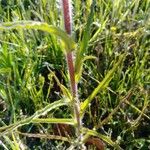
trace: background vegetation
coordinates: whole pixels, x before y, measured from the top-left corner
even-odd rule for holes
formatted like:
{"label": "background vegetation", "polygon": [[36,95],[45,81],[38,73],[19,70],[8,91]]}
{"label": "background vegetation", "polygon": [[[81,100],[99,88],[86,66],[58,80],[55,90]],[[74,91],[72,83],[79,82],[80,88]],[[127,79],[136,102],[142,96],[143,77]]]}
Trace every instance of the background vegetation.
{"label": "background vegetation", "polygon": [[[79,47],[84,46],[84,55],[93,55],[97,59],[88,60],[84,62],[82,76],[79,85],[79,95],[80,101],[84,101],[104,78],[110,69],[115,65],[116,61],[120,55],[125,53],[123,61],[113,75],[109,84],[96,95],[87,110],[83,119],[83,126],[93,130],[94,127],[97,132],[108,137],[122,148],[127,150],[138,149],[145,150],[150,148],[150,68],[150,59],[149,55],[150,47],[150,0],[97,0],[94,9],[94,15],[90,18],[91,5],[92,1],[90,0],[83,1],[79,0],[73,0],[73,28],[74,38]],[[62,85],[68,87],[68,80],[67,67],[60,43],[56,37],[40,31],[30,30],[14,30],[8,31],[0,31],[0,127],[0,149],[16,150],[21,149],[34,149],[38,150],[43,149],[47,150],[58,149],[67,149],[69,146],[67,141],[69,137],[74,137],[74,129],[70,126],[60,126],[57,124],[51,124],[46,120],[38,123],[38,119],[33,121],[30,120],[32,116],[39,114],[41,109],[45,108],[49,104],[63,98],[63,93],[57,80],[58,78]],[[1,0],[0,9],[0,22],[6,22],[24,20],[32,20],[44,22],[58,27],[63,28],[63,24],[60,5],[56,0],[36,0]],[[46,114],[43,118],[70,118],[70,112],[72,111],[65,106],[61,106]],[[87,144],[87,149],[94,149],[99,146],[101,141],[96,137],[92,142],[92,146]],[[105,138],[105,149],[114,149],[110,141]],[[16,128],[12,130],[11,125],[16,124]],[[100,139],[104,142],[104,136]]]}

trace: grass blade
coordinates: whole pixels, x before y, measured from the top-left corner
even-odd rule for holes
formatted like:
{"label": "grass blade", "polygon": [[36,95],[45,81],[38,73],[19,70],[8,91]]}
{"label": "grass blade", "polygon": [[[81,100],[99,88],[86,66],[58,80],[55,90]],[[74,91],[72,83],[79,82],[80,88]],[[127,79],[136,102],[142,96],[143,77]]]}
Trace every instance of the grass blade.
{"label": "grass blade", "polygon": [[32,122],[33,123],[54,123],[52,124],[57,123],[58,124],[59,123],[63,124],[74,125],[74,120],[73,119],[63,118],[35,118],[37,119],[33,119]]}
{"label": "grass blade", "polygon": [[82,63],[83,55],[83,54],[87,48],[90,37],[90,28],[93,21],[94,13],[95,0],[94,0],[91,6],[91,10],[88,18],[87,23],[83,36],[83,38],[80,44],[80,48],[77,52],[77,54],[75,64],[75,69],[76,75],[80,74],[80,73],[82,69],[83,61]]}
{"label": "grass blade", "polygon": [[31,137],[32,138],[37,138],[44,139],[55,140],[53,139],[58,140],[59,140],[71,143],[71,139],[70,138],[56,135],[42,134],[41,132],[40,134],[36,133],[24,133],[17,131],[16,130],[17,133],[23,136]]}
{"label": "grass blade", "polygon": [[4,136],[4,135],[9,133],[16,129],[17,129],[17,128],[30,123],[32,122],[32,120],[44,115],[45,115],[52,110],[56,108],[61,106],[66,105],[69,103],[64,99],[60,99],[62,100],[56,101],[48,105],[44,108],[38,111],[37,111],[31,116],[27,118],[17,122],[8,126],[0,127],[0,136]]}
{"label": "grass blade", "polygon": [[0,26],[0,31],[6,30],[17,29],[15,30],[22,29],[32,29],[41,30],[57,36],[63,41],[63,46],[64,46],[66,51],[69,52],[74,50],[76,46],[75,43],[71,37],[67,35],[68,34],[64,32],[64,31],[57,27],[51,25],[47,25],[49,24],[43,22],[29,21],[20,21],[16,22],[11,22],[1,23]]}
{"label": "grass blade", "polygon": [[113,147],[119,149],[117,150],[122,150],[122,148],[116,143],[112,141],[109,137],[99,133],[93,130],[88,129],[84,128],[86,129],[82,129],[85,130],[86,134],[89,135],[95,136],[101,139]]}
{"label": "grass blade", "polygon": [[118,62],[114,65],[114,67],[110,70],[102,81],[102,83],[101,81],[97,87],[96,87],[92,93],[81,105],[81,115],[83,115],[86,109],[91,102],[98,93],[99,91],[105,88],[106,88],[106,87],[109,83],[111,80],[113,76],[113,75],[117,69],[119,65],[120,65],[123,60],[123,59],[125,56],[125,54],[122,54],[119,58]]}

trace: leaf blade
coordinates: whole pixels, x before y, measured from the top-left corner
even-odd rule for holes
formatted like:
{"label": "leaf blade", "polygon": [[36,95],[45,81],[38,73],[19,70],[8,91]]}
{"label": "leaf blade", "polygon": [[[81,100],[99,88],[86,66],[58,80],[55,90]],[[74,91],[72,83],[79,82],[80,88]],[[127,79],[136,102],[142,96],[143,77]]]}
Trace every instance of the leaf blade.
{"label": "leaf blade", "polygon": [[67,36],[67,33],[59,28],[52,25],[46,24],[48,23],[33,21],[18,21],[16,22],[9,22],[1,23],[0,26],[0,31],[6,30],[10,30],[14,29],[18,30],[19,29],[28,29],[41,30],[45,32],[47,32],[51,34],[53,34],[59,37],[62,41],[65,47],[66,52],[69,52],[74,50],[76,46],[75,42],[74,41],[68,34]]}
{"label": "leaf blade", "polygon": [[118,67],[121,63],[122,62],[125,55],[126,54],[122,54],[119,58],[118,62],[114,65],[114,67],[110,70],[102,81],[102,83],[101,81],[97,87],[96,87],[92,93],[81,105],[81,115],[83,115],[86,109],[91,102],[98,93],[99,91],[103,89],[108,85],[112,78],[114,73],[117,69]]}

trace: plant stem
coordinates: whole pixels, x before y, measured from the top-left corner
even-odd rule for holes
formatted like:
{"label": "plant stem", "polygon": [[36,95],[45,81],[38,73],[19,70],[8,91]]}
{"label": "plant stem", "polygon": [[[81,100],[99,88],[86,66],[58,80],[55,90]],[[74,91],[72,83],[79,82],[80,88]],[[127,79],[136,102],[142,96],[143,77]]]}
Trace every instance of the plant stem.
{"label": "plant stem", "polygon": [[[78,142],[78,148],[79,150],[82,146],[79,143],[81,143],[82,139],[81,126],[82,128],[82,121],[80,115],[80,103],[78,97],[77,83],[75,81],[75,71],[73,57],[73,52],[68,52],[66,55],[66,59],[68,67],[69,74],[70,78],[70,83],[73,99],[74,115],[76,119],[77,125],[77,129],[76,133],[77,132]],[[71,4],[71,0],[62,0],[62,4],[64,19],[64,26],[67,33],[71,36],[72,34],[72,19]]]}
{"label": "plant stem", "polygon": [[71,0],[62,0],[63,15],[64,19],[64,24],[66,32],[70,35],[72,34],[72,17],[71,4]]}

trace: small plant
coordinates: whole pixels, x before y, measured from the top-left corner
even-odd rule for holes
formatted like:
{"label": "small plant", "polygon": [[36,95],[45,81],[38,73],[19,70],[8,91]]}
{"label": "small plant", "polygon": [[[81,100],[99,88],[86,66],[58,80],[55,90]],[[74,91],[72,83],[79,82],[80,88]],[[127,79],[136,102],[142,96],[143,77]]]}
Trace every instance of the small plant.
{"label": "small plant", "polygon": [[[82,73],[82,66],[84,61],[88,59],[93,59],[93,56],[84,56],[83,53],[86,48],[88,43],[88,39],[87,39],[90,27],[92,20],[95,2],[91,6],[91,11],[85,32],[83,39],[83,43],[78,51],[76,48],[76,44],[71,36],[72,36],[72,21],[71,0],[62,0],[62,5],[63,11],[65,32],[57,27],[42,22],[26,21],[0,23],[0,31],[14,29],[18,30],[21,29],[35,29],[44,31],[57,36],[61,39],[63,48],[67,63],[70,80],[69,79],[71,90],[71,95],[69,90],[65,87],[63,85],[59,84],[65,96],[62,100],[57,101],[50,104],[44,108],[38,111],[32,116],[22,120],[10,125],[6,126],[0,128],[0,135],[3,136],[17,129],[17,128],[30,123],[54,123],[69,124],[73,126],[76,130],[75,139],[74,144],[69,148],[76,149],[74,148],[81,149],[85,149],[84,143],[91,135],[96,136],[107,142],[111,145],[115,147],[120,147],[117,145],[107,137],[98,133],[94,130],[86,129],[88,128],[83,127],[82,123],[82,119],[87,108],[97,93],[109,83],[111,79],[113,74],[122,61],[124,56],[123,54],[110,72],[106,76],[104,79],[84,102],[80,103],[78,96],[78,83]],[[67,106],[73,109],[72,119],[64,118],[59,119],[57,118],[38,118],[58,107],[64,105],[69,105]],[[74,53],[76,53],[75,63],[73,59],[74,57]],[[56,78],[57,81],[57,77]]]}
{"label": "small plant", "polygon": [[[4,22],[0,24],[0,31],[13,30],[23,30],[21,29],[28,30],[30,29],[35,30],[40,30],[48,33],[52,35],[57,36],[59,40],[57,42],[61,43],[62,50],[66,59],[68,69],[69,79],[68,79],[70,87],[67,87],[61,84],[54,72],[49,72],[54,78],[59,86],[62,92],[62,98],[49,104],[45,107],[36,111],[33,115],[24,119],[19,120],[15,119],[14,123],[0,127],[0,136],[9,141],[10,145],[14,144],[5,136],[11,133],[13,138],[13,142],[19,147],[14,136],[15,131],[18,130],[17,133],[19,133],[19,127],[30,124],[30,123],[37,124],[43,123],[56,124],[71,125],[75,129],[75,133],[74,137],[69,137],[65,136],[63,137],[55,135],[48,135],[48,139],[60,140],[69,142],[69,149],[82,149],[80,150],[86,149],[85,143],[94,143],[94,142],[99,144],[99,139],[100,139],[109,145],[117,149],[121,149],[121,147],[108,136],[105,135],[98,132],[98,128],[99,129],[109,121],[112,116],[119,108],[122,104],[127,99],[131,96],[132,91],[129,91],[126,96],[122,99],[116,108],[103,120],[98,124],[91,129],[85,126],[84,125],[83,119],[89,106],[93,101],[96,95],[105,88],[106,88],[112,79],[114,74],[123,61],[126,56],[126,53],[120,55],[114,62],[113,68],[105,74],[105,76],[101,82],[98,82],[98,84],[91,93],[86,99],[82,101],[79,99],[80,95],[78,85],[82,76],[83,66],[84,62],[89,59],[95,59],[95,56],[86,56],[85,53],[87,49],[89,41],[91,25],[93,21],[95,5],[96,1],[93,0],[91,4],[89,0],[89,12],[87,22],[83,32],[83,36],[80,43],[76,43],[72,35],[73,22],[72,17],[72,9],[71,0],[61,0],[62,9],[63,15],[64,26],[64,30],[52,25],[43,22],[33,21]],[[62,106],[67,106],[68,110],[72,110],[72,115],[71,113],[72,118],[46,118],[45,116],[48,114],[52,114],[54,110],[60,108]],[[97,35],[92,37],[93,42]],[[100,149],[104,149],[103,145]],[[116,36],[120,36],[117,33]],[[0,71],[6,71],[1,69]],[[12,107],[14,107],[13,104],[12,102]]]}

